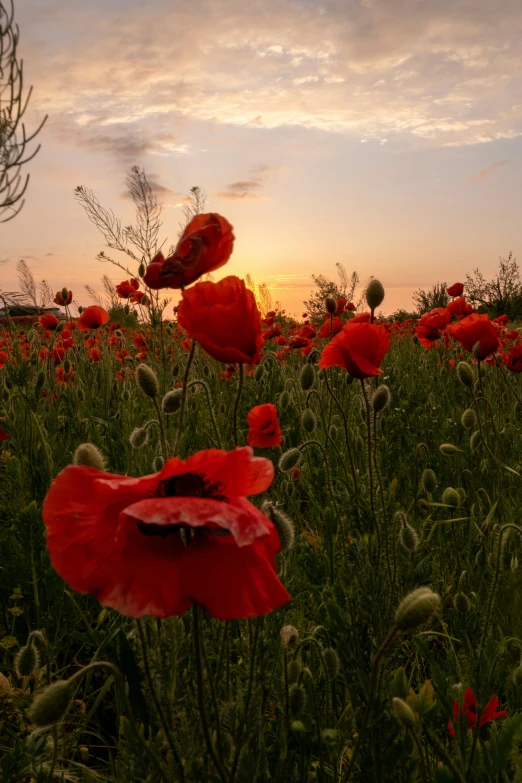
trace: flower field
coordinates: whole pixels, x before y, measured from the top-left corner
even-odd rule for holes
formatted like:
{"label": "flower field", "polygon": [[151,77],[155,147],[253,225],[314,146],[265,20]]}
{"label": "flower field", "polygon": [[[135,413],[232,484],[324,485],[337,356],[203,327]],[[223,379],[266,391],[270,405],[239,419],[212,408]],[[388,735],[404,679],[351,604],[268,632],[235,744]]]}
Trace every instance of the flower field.
{"label": "flower field", "polygon": [[[377,279],[368,284],[363,309],[341,299],[327,299],[322,320],[291,319],[280,311],[265,312],[243,280],[229,275],[215,283],[204,276],[227,264],[235,238],[226,218],[211,213],[196,215],[169,256],[158,253],[115,288],[135,321],[118,324],[102,306],[92,305],[71,316],[72,293],[65,288],[55,296],[65,318],[2,319],[0,333],[0,781],[162,781],[238,783],[346,783],[350,781],[522,781],[522,615],[521,611],[522,343],[515,323],[474,311],[461,283],[448,288],[450,304],[403,323],[375,317],[386,293]],[[181,289],[180,306],[161,315],[159,291]]]}

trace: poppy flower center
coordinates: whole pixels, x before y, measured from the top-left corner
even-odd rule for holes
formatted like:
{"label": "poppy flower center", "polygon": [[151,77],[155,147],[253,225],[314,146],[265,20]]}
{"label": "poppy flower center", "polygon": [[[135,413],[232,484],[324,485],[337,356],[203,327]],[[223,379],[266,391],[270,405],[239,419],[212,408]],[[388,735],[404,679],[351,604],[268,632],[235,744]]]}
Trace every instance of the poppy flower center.
{"label": "poppy flower center", "polygon": [[155,495],[163,497],[173,497],[177,496],[196,497],[203,497],[208,494],[205,491],[205,481],[201,475],[193,473],[187,473],[167,478],[159,482]]}

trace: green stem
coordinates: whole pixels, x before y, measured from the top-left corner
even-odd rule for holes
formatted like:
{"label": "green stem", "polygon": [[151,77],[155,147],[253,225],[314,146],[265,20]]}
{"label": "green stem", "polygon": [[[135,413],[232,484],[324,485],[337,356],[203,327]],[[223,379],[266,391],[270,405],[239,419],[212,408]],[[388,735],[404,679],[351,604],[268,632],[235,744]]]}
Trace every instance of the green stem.
{"label": "green stem", "polygon": [[166,462],[168,459],[168,448],[165,434],[165,430],[162,415],[159,404],[157,398],[153,398],[153,402],[157,413],[157,417],[160,434],[160,439],[162,455],[164,461]]}
{"label": "green stem", "polygon": [[192,340],[190,352],[186,364],[183,380],[183,387],[177,435],[172,455],[177,456],[181,441],[184,421],[184,416],[186,405],[188,383],[188,379],[195,352],[196,345],[196,341]]}
{"label": "green stem", "polygon": [[242,393],[243,387],[243,380],[244,376],[243,363],[239,363],[239,379],[237,392],[234,404],[233,415],[233,423],[234,439],[234,443],[237,448],[238,445],[238,435],[237,420],[239,404]]}
{"label": "green stem", "polygon": [[256,656],[261,618],[257,618],[254,634],[250,659],[249,677],[242,718],[239,727],[235,754],[231,770],[230,783],[234,782],[241,751],[245,726],[248,718],[248,713],[252,694]]}
{"label": "green stem", "polygon": [[466,783],[464,776],[460,770],[458,769],[450,755],[448,753],[446,749],[435,734],[427,724],[424,728],[426,738],[435,752],[448,768],[453,776],[454,780],[460,783]]}

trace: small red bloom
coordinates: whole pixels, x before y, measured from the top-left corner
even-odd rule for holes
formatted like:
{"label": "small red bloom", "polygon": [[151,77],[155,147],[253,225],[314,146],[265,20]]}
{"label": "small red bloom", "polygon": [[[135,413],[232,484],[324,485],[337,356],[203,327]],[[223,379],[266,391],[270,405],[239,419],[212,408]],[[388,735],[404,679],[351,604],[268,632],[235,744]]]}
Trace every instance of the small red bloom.
{"label": "small red bloom", "polygon": [[442,329],[450,323],[451,319],[451,315],[448,308],[435,308],[435,309],[423,315],[419,320],[418,324],[419,324],[430,329]]}
{"label": "small red bloom", "polygon": [[192,338],[196,340],[208,354],[219,361],[226,363],[239,363],[252,365],[259,362],[264,341],[261,335],[261,319],[252,290],[246,288],[244,281],[234,276],[228,276],[217,283],[202,281],[184,292],[178,311],[178,322]]}
{"label": "small red bloom", "polygon": [[345,309],[350,312],[351,312],[355,311],[356,307],[354,303],[353,302],[349,302],[351,303],[348,303]]}
{"label": "small red bloom", "polygon": [[318,366],[325,369],[334,366],[342,367],[353,376],[360,379],[381,374],[380,366],[390,345],[390,340],[387,330],[382,326],[374,324],[359,323],[355,324],[351,321],[345,325],[344,329],[327,344],[323,350]]}
{"label": "small red bloom", "polygon": [[84,309],[79,318],[79,329],[82,331],[88,331],[92,329],[97,329],[109,321],[109,315],[105,309],[95,304]]}
{"label": "small red bloom", "polygon": [[[471,688],[467,688],[465,692],[462,708],[462,714],[467,720],[469,728],[473,730],[475,728],[477,720],[477,703],[475,694]],[[481,715],[479,725],[481,728],[496,719],[506,717],[507,711],[498,711],[499,703],[498,697],[492,696],[485,707]],[[453,705],[454,719],[458,723],[460,712],[460,705],[455,699]],[[450,720],[448,724],[448,731],[451,737],[455,738],[454,722]]]}
{"label": "small red bloom", "polygon": [[512,348],[507,355],[507,358],[505,362],[505,365],[510,371],[518,373],[518,372],[522,372],[522,343],[519,343]]}
{"label": "small red bloom", "polygon": [[310,339],[303,337],[298,336],[291,338],[288,344],[290,349],[294,349],[303,348],[307,347],[310,343]]}
{"label": "small red bloom", "polygon": [[143,280],[148,287],[157,290],[163,288],[181,288],[195,281],[204,274],[220,268],[229,260],[233,248],[234,236],[232,227],[226,219],[215,213],[197,214],[186,227],[173,255],[165,259],[160,251],[147,267]]}
{"label": "small red bloom", "polygon": [[345,310],[347,304],[347,300],[344,298],[338,298],[336,301],[336,311],[335,315],[339,316],[343,314]]}
{"label": "small red bloom", "polygon": [[280,445],[282,440],[277,411],[276,407],[272,403],[267,403],[256,406],[250,410],[247,416],[247,423],[249,427],[249,431],[247,437],[247,442],[250,446],[263,448]]}
{"label": "small red bloom", "polygon": [[53,331],[59,323],[59,319],[51,313],[47,313],[38,317],[38,322],[42,328]]}
{"label": "small red bloom", "polygon": [[307,325],[303,325],[299,331],[298,336],[303,337],[308,339],[313,338],[316,336],[316,332],[314,328],[311,326]]}
{"label": "small red bloom", "polygon": [[[227,451],[213,449],[196,453],[185,460],[170,458],[159,473],[138,478],[109,474],[89,467],[69,465],[54,479],[44,502],[43,517],[47,530],[47,544],[54,568],[77,592],[94,594],[101,603],[129,616],[138,617],[148,614],[163,617],[182,614],[195,601],[217,619],[243,619],[271,612],[289,601],[290,597],[276,575],[275,558],[281,547],[275,527],[245,496],[266,491],[273,478],[274,470],[270,460],[254,456],[250,446]],[[192,536],[184,540],[180,534],[182,528],[192,530]]]}
{"label": "small red bloom", "polygon": [[340,318],[336,317],[331,321],[329,315],[321,327],[318,335],[321,339],[336,335],[337,334],[342,331],[343,324]]}
{"label": "small red bloom", "polygon": [[288,342],[287,338],[283,335],[280,335],[275,338],[275,342],[279,345],[284,345]]}
{"label": "small red bloom", "polygon": [[53,302],[60,306],[65,306],[69,305],[72,301],[73,295],[72,291],[67,291],[67,297],[64,299],[62,291],[56,292]]}
{"label": "small red bloom", "polygon": [[92,362],[97,362],[101,361],[102,357],[100,350],[96,347],[95,347],[91,349],[90,355]]}
{"label": "small red bloom", "polygon": [[447,328],[447,332],[463,346],[470,353],[478,342],[479,348],[479,358],[482,360],[497,350],[500,344],[499,333],[487,314],[481,315],[474,313],[454,324],[450,324]]}
{"label": "small red bloom", "polygon": [[135,278],[130,280],[124,281],[117,285],[116,286],[116,291],[119,297],[123,299],[128,299],[136,294],[136,292],[139,287],[139,283]]}
{"label": "small red bloom", "polygon": [[3,441],[7,440],[9,436],[6,430],[4,430],[0,425],[0,442]]}
{"label": "small red bloom", "polygon": [[454,299],[448,304],[447,309],[451,314],[457,317],[464,317],[471,314],[471,313],[475,312],[474,308],[466,301],[465,297],[460,297],[455,299]]}
{"label": "small red bloom", "polygon": [[449,296],[454,297],[458,297],[462,296],[464,289],[464,284],[458,282],[447,288],[447,292]]}

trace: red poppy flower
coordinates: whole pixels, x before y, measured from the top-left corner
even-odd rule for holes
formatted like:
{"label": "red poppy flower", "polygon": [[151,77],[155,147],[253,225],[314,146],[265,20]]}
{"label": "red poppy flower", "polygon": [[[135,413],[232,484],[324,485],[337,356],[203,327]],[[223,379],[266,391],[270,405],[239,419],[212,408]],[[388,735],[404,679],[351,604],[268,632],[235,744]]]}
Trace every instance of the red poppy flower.
{"label": "red poppy flower", "polygon": [[0,369],[4,368],[9,358],[7,352],[3,351],[0,351]]}
{"label": "red poppy flower", "polygon": [[308,316],[308,314],[306,313],[302,313],[302,318],[306,319]]}
{"label": "red poppy flower", "polygon": [[345,309],[350,312],[351,312],[355,311],[356,307],[354,303],[353,302],[349,302],[351,303],[348,303]]}
{"label": "red poppy flower", "polygon": [[505,365],[510,371],[518,373],[518,372],[522,372],[522,343],[518,343],[517,345],[513,346],[507,355]]}
{"label": "red poppy flower", "polygon": [[9,436],[7,432],[0,426],[0,442],[3,441],[7,440]]}
{"label": "red poppy flower", "polygon": [[501,326],[506,326],[509,322],[509,318],[506,314],[502,314],[504,315],[499,316],[494,319],[493,318],[493,323],[499,324]]}
{"label": "red poppy flower", "polygon": [[303,348],[307,347],[310,343],[310,339],[303,337],[298,336],[291,338],[288,344],[290,349],[296,349]]}
{"label": "red poppy flower", "polygon": [[202,281],[184,292],[178,313],[178,322],[192,338],[196,340],[210,356],[224,363],[245,363],[251,366],[260,361],[263,344],[260,315],[252,291],[246,287],[244,281],[234,276],[228,276],[217,283]]}
{"label": "red poppy flower", "polygon": [[[469,728],[473,730],[475,728],[477,720],[477,703],[475,694],[471,688],[467,688],[465,692],[462,708],[462,714],[467,720]],[[479,725],[481,728],[492,721],[507,716],[507,711],[498,711],[499,703],[498,697],[492,696],[488,702],[481,715]],[[453,705],[454,719],[458,723],[460,712],[460,705],[455,699]],[[447,727],[451,738],[455,737],[454,723],[450,720]]]}
{"label": "red poppy flower", "polygon": [[102,355],[100,351],[97,347],[93,347],[95,348],[92,348],[90,353],[91,361],[93,362],[97,362],[101,361],[102,357]]}
{"label": "red poppy flower", "polygon": [[442,329],[450,323],[451,319],[449,308],[436,308],[431,311],[423,315],[419,320],[419,324],[430,329]]}
{"label": "red poppy flower", "polygon": [[336,311],[335,315],[339,316],[343,314],[345,310],[347,302],[348,301],[344,298],[338,298],[336,301]]}
{"label": "red poppy flower", "polygon": [[358,314],[352,318],[349,322],[350,324],[359,323],[370,323],[371,318],[371,314],[368,312],[365,312]]}
{"label": "red poppy flower", "polygon": [[116,291],[119,297],[123,299],[127,299],[135,294],[139,287],[139,283],[135,278],[130,280],[124,281],[117,285],[116,286]]}
{"label": "red poppy flower", "polygon": [[478,342],[479,348],[479,358],[484,359],[499,348],[500,342],[497,329],[487,314],[481,315],[474,313],[454,324],[450,324],[447,328],[447,332],[455,339],[463,345],[464,349],[471,352]]}
{"label": "red poppy flower", "polygon": [[47,313],[38,317],[38,322],[41,327],[47,330],[54,330],[59,323],[59,319],[51,313]]}
{"label": "red poppy flower", "polygon": [[249,431],[247,437],[247,442],[250,446],[263,448],[280,445],[282,440],[281,432],[278,419],[278,415],[276,407],[272,403],[267,403],[256,406],[250,410],[247,416],[247,423],[249,427]]}
{"label": "red poppy flower", "polygon": [[454,297],[458,297],[462,296],[464,289],[464,284],[458,282],[447,288],[447,292],[449,296]]}
{"label": "red poppy flower", "polygon": [[308,339],[313,338],[316,336],[316,332],[314,328],[311,326],[307,325],[303,325],[299,331],[298,336],[303,337]]}
{"label": "red poppy flower", "polygon": [[428,350],[434,347],[436,341],[441,338],[441,333],[439,329],[431,329],[419,323],[415,333],[420,343]]}
{"label": "red poppy flower", "polygon": [[140,304],[147,307],[150,303],[149,297],[147,297],[146,293],[141,291],[135,291],[133,295],[130,298],[130,302]]}
{"label": "red poppy flower", "polygon": [[471,314],[471,313],[475,312],[474,308],[466,301],[465,297],[460,297],[453,300],[448,304],[447,309],[451,314],[457,317],[464,317]]}
{"label": "red poppy flower", "polygon": [[[245,498],[266,490],[273,479],[274,469],[270,460],[254,456],[251,447],[242,447],[229,452],[213,449],[196,453],[185,461],[175,458],[168,460],[159,473],[139,478],[114,475],[83,466],[68,465],[53,481],[44,503],[43,517],[47,530],[47,544],[54,568],[77,592],[94,594],[102,604],[134,617],[150,614],[160,617],[182,614],[195,601],[218,619],[242,619],[267,613],[288,602],[291,598],[278,579],[275,567],[275,556],[281,549],[275,526]],[[180,534],[182,527],[193,533],[184,540]]]}
{"label": "red poppy flower", "polygon": [[54,298],[53,302],[60,306],[65,306],[69,305],[72,301],[73,295],[72,291],[68,291],[66,299],[63,296],[63,288],[62,291],[57,292]]}
{"label": "red poppy flower", "polygon": [[109,313],[103,308],[97,305],[93,305],[86,308],[80,315],[78,324],[81,331],[88,331],[92,329],[97,329],[109,321]]}
{"label": "red poppy flower", "polygon": [[380,325],[360,323],[354,324],[352,320],[346,324],[342,332],[333,338],[323,349],[318,367],[325,368],[336,366],[342,367],[354,377],[361,379],[381,374],[380,366],[390,346],[390,340],[387,330]]}
{"label": "red poppy flower", "polygon": [[343,329],[343,324],[340,318],[336,317],[331,321],[329,315],[321,327],[318,335],[321,339],[329,337],[337,334]]}
{"label": "red poppy flower", "polygon": [[215,213],[197,214],[186,227],[173,255],[165,259],[160,251],[148,266],[143,279],[148,287],[157,290],[163,288],[181,288],[195,281],[204,274],[220,268],[228,261],[233,250],[234,236],[232,227],[226,219]]}

